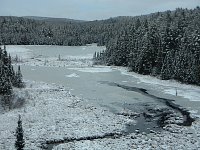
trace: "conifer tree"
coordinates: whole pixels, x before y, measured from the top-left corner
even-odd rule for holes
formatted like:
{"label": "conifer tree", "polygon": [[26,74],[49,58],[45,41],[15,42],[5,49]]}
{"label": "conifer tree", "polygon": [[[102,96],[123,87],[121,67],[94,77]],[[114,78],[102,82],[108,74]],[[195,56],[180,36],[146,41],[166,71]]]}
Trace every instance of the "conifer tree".
{"label": "conifer tree", "polygon": [[23,131],[24,133],[22,126],[21,114],[20,116],[19,114],[18,125],[16,129],[16,136],[15,134],[16,138],[15,145],[16,150],[24,150],[25,142],[23,135]]}
{"label": "conifer tree", "polygon": [[24,86],[23,80],[22,77],[23,79],[21,71],[20,66],[18,66],[18,71],[16,73],[15,82],[15,86],[19,88],[23,88]]}
{"label": "conifer tree", "polygon": [[7,95],[12,95],[12,85],[9,77],[7,76],[3,67],[1,67],[0,70],[0,76],[1,74],[0,79],[0,94]]}

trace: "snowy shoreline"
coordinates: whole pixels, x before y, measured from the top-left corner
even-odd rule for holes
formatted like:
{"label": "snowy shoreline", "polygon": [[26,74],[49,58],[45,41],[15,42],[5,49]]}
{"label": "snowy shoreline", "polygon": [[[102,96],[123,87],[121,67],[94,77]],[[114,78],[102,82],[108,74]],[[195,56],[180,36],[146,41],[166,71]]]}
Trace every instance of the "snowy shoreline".
{"label": "snowy shoreline", "polygon": [[[30,45],[26,46],[27,45],[21,45],[16,46],[10,45],[8,47],[7,45],[7,50],[10,54],[13,60],[14,64],[22,65],[35,66],[55,67],[65,67],[74,66],[85,67],[92,66],[93,64],[92,60],[93,56],[93,54],[83,55],[75,56],[71,55],[67,56],[60,56],[60,55],[56,57],[54,56],[49,57],[49,56],[38,55],[34,54],[34,50],[30,49],[31,47]],[[18,56],[19,60],[20,61],[15,62],[16,56]],[[43,45],[41,45],[44,47],[47,47]],[[38,47],[40,46],[38,45],[37,45]],[[50,45],[49,47],[51,47]]]}
{"label": "snowy shoreline", "polygon": [[129,72],[127,68],[125,67],[118,67],[112,66],[111,68],[115,70],[118,70],[122,73],[120,74],[132,76],[140,81],[137,82],[139,83],[143,83],[148,84],[154,86],[159,86],[159,87],[161,91],[167,94],[176,95],[176,88],[177,90],[178,95],[188,99],[188,100],[193,101],[200,101],[200,88],[199,86],[187,84],[181,83],[177,81],[173,80],[161,80],[155,77],[148,75],[143,75],[132,72]]}

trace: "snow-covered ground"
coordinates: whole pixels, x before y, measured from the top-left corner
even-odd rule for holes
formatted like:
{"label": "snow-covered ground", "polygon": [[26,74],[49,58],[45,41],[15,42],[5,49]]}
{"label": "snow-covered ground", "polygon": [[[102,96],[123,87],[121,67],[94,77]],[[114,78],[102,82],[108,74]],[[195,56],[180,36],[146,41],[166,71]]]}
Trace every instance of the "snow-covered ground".
{"label": "snow-covered ground", "polygon": [[67,58],[60,60],[59,61],[57,57],[47,57],[45,58],[40,56],[36,57],[38,56],[30,58],[23,59],[23,57],[20,57],[22,61],[23,62],[17,63],[20,65],[38,66],[53,67],[65,67],[74,66],[85,67],[92,66],[93,62],[92,64],[92,58],[84,58],[80,57],[79,59],[79,57],[75,58],[70,58],[70,56]]}
{"label": "snow-covered ground", "polygon": [[[23,123],[24,134],[26,143],[26,150],[35,149],[39,150],[42,143],[53,140],[58,141],[67,138],[76,138],[96,136],[101,136],[108,133],[119,133],[124,131],[126,123],[134,122],[127,117],[113,114],[106,109],[98,107],[98,108],[84,102],[84,100],[69,94],[69,92],[64,89],[64,87],[52,84],[48,84],[41,82],[39,83],[31,81],[26,81],[26,88],[21,90],[20,93],[26,93],[26,102],[24,107],[16,109],[0,114],[0,120],[2,120],[0,127],[0,149],[13,150],[15,139],[14,133],[17,126],[18,115],[21,114]],[[152,133],[148,134],[142,133],[141,134],[131,133],[130,135],[113,138],[97,139],[92,141],[88,140],[77,141],[56,145],[53,150],[70,149],[80,150],[84,149],[88,150],[95,149],[99,150],[104,149],[109,150],[113,149],[117,150],[126,149],[171,149],[175,150],[180,149],[191,149],[196,150],[200,148],[198,141],[200,137],[200,122],[196,121],[192,127],[182,127],[175,125],[171,125],[171,127],[165,127],[165,131],[158,133]]]}
{"label": "snow-covered ground", "polygon": [[[16,109],[0,114],[0,120],[2,120],[0,127],[0,149],[12,150],[14,147],[15,138],[14,133],[17,125],[18,113],[22,116],[24,132],[27,150],[32,149],[40,149],[41,144],[53,140],[57,141],[68,138],[76,138],[96,136],[101,136],[110,133],[118,133],[124,131],[127,123],[134,123],[135,121],[131,120],[127,117],[113,114],[105,108],[95,107],[86,100],[77,97],[72,95],[61,86],[53,84],[49,84],[41,82],[26,81],[26,88],[20,91],[21,95],[26,95],[26,102],[24,107]],[[153,133],[149,134],[143,133],[138,134],[132,133],[126,136],[122,136],[114,138],[110,138],[91,140],[85,140],[77,141],[56,145],[53,150],[70,149],[80,150],[85,149],[91,150],[92,149],[99,150],[103,149],[107,150],[116,149],[114,150],[129,149],[170,149],[175,150],[190,149],[195,150],[200,149],[199,143],[200,139],[200,122],[198,118],[192,125],[191,127],[185,127],[174,125],[170,125],[163,131],[159,133]],[[16,49],[15,46],[10,46],[6,49],[13,57],[17,54],[23,60],[17,64],[35,66],[47,66],[61,67],[68,66],[73,70],[77,70],[83,72],[88,72],[92,73],[97,72],[110,72],[113,70],[120,70],[123,75],[129,75],[139,80],[138,83],[144,83],[149,85],[156,90],[167,94],[176,95],[176,89],[178,96],[186,98],[192,101],[200,101],[200,88],[197,86],[181,84],[175,81],[163,81],[153,77],[149,76],[140,75],[132,72],[128,72],[126,68],[120,67],[112,67],[96,66],[92,67],[92,56],[82,56],[62,58],[62,61],[55,57],[32,56],[32,52],[28,49]],[[66,78],[79,77],[78,73],[66,74]],[[125,83],[128,81],[122,81]]]}
{"label": "snow-covered ground", "polygon": [[179,134],[175,133],[171,133],[167,131],[165,131],[161,133],[151,133],[147,135],[145,134],[136,134],[134,133],[128,136],[124,136],[120,138],[116,139],[108,139],[98,140],[88,141],[90,140],[85,141],[71,142],[66,144],[62,144],[55,147],[53,150],[65,150],[69,149],[78,150],[103,150],[101,149],[108,150],[137,150],[188,150],[198,150],[200,147],[198,146],[198,142],[194,139],[187,129],[179,129],[181,130]]}
{"label": "snow-covered ground", "polygon": [[58,140],[66,138],[77,138],[82,137],[103,135],[107,133],[118,133],[125,129],[125,124],[130,120],[121,116],[114,115],[107,110],[102,108],[97,108],[91,105],[81,102],[85,100],[76,97],[71,95],[62,87],[54,85],[50,85],[45,83],[39,83],[28,81],[26,83],[26,88],[19,93],[29,93],[29,97],[26,97],[26,102],[24,107],[6,112],[0,114],[0,118],[1,122],[0,127],[0,149],[13,150],[14,146],[15,138],[14,133],[17,126],[18,115],[21,114],[22,118],[25,138],[27,150],[34,149],[40,149],[41,143],[45,143],[45,141],[52,140]]}

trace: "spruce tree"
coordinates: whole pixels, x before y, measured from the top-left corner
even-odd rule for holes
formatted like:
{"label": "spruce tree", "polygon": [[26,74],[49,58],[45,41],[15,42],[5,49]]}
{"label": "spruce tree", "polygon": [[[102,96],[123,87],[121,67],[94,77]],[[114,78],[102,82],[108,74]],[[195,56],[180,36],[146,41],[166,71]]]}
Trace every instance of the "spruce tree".
{"label": "spruce tree", "polygon": [[25,145],[25,141],[23,135],[23,131],[22,124],[21,115],[19,115],[18,125],[16,129],[16,135],[15,148],[18,150],[23,150]]}
{"label": "spruce tree", "polygon": [[7,76],[3,67],[1,67],[0,70],[0,94],[6,95],[10,95],[8,96],[12,95],[12,85],[10,81],[10,78]]}
{"label": "spruce tree", "polygon": [[18,67],[18,71],[16,72],[15,83],[15,87],[22,88],[24,87],[23,78],[22,80],[22,75],[21,70],[19,65]]}

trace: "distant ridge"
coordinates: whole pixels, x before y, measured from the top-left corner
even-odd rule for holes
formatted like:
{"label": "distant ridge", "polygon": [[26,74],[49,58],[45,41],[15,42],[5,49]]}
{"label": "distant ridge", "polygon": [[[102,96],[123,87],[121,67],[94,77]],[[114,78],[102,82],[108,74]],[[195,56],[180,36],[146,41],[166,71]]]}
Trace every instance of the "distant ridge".
{"label": "distant ridge", "polygon": [[77,20],[65,18],[60,18],[46,17],[32,16],[23,16],[23,18],[31,19],[40,21],[44,21],[49,22],[56,23],[71,22],[77,22],[75,23],[80,22],[86,22],[83,20]]}

